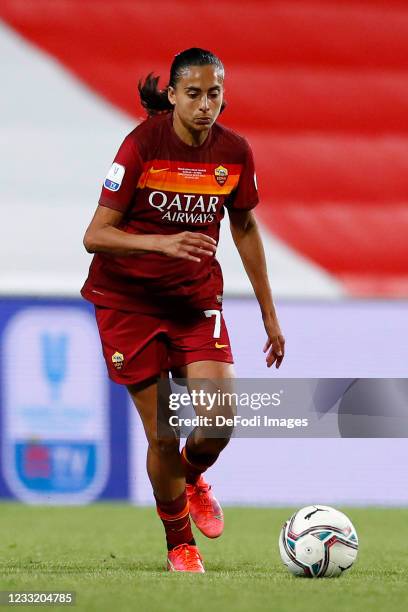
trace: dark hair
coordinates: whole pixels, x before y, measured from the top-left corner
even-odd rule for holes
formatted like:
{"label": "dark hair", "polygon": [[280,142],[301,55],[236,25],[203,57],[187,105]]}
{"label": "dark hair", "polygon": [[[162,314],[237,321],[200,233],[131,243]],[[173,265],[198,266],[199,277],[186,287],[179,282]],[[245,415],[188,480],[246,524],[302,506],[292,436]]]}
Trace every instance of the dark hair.
{"label": "dark hair", "polygon": [[[160,77],[149,73],[143,83],[141,79],[138,84],[139,93],[142,106],[146,109],[149,116],[165,112],[171,111],[173,106],[168,99],[168,86],[175,87],[179,79],[184,71],[191,66],[215,65],[224,77],[224,67],[220,59],[210,51],[199,48],[190,48],[179,53],[175,56],[171,66],[169,82],[165,89],[159,91],[158,84]],[[221,112],[227,105],[223,102]]]}

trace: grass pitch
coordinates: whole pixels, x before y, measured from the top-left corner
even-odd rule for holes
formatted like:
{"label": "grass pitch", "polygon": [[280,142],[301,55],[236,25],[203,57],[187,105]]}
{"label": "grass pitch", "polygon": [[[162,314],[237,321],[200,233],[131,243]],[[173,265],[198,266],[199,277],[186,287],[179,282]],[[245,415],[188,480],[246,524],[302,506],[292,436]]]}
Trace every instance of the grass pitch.
{"label": "grass pitch", "polygon": [[273,610],[279,612],[293,612],[310,610],[386,612],[408,611],[408,509],[343,509],[355,524],[360,540],[359,556],[354,567],[339,578],[315,580],[292,577],[281,563],[277,543],[280,527],[294,509],[225,508],[226,530],[219,540],[211,541],[198,534],[197,540],[205,561],[206,575],[169,574],[165,572],[165,552],[163,530],[153,508],[137,508],[120,504],[99,504],[83,507],[32,507],[4,502],[0,507],[0,590],[77,591],[77,604],[73,609],[92,611],[190,612],[208,611],[237,612]]}

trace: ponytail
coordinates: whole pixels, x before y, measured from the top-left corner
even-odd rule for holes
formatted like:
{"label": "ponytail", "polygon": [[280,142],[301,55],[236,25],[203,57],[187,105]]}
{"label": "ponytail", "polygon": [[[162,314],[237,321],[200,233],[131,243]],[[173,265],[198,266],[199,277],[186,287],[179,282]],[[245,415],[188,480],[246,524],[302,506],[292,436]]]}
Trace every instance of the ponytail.
{"label": "ponytail", "polygon": [[168,87],[162,90],[158,89],[159,76],[155,77],[153,73],[149,73],[143,82],[139,79],[138,87],[141,104],[146,109],[149,116],[171,111],[173,106],[170,102],[167,95]]}
{"label": "ponytail", "polygon": [[[179,53],[175,56],[171,66],[169,84],[165,89],[161,90],[158,89],[159,76],[156,77],[150,72],[143,82],[140,79],[138,86],[141,104],[146,110],[149,116],[169,112],[174,108],[168,99],[168,86],[174,87],[184,71],[191,66],[195,66],[214,65],[224,79],[224,68],[220,59],[211,52],[200,48],[190,48]],[[223,102],[221,112],[224,110],[226,104]]]}

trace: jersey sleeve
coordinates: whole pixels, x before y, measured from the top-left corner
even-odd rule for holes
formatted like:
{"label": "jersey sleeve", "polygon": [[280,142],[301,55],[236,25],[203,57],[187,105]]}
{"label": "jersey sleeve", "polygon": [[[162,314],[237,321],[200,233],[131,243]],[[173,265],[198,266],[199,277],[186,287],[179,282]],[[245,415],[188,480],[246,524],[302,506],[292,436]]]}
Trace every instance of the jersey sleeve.
{"label": "jersey sleeve", "polygon": [[225,205],[228,209],[239,210],[249,210],[253,208],[258,204],[259,200],[256,175],[255,170],[253,154],[250,145],[246,143],[245,157],[244,158],[242,172],[241,172],[237,187],[226,200]]}
{"label": "jersey sleeve", "polygon": [[123,141],[105,178],[98,204],[125,213],[135,192],[138,181],[143,169],[143,162],[136,143],[130,133]]}

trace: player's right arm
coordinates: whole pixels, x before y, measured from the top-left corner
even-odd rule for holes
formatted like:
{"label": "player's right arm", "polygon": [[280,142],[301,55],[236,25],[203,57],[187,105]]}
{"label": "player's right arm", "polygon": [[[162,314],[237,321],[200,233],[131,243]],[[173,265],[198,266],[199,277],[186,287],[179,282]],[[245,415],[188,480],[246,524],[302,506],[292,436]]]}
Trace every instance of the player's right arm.
{"label": "player's right arm", "polygon": [[155,235],[131,234],[120,229],[120,224],[132,201],[141,174],[143,170],[143,162],[137,145],[131,133],[124,140],[104,181],[98,207],[90,224],[86,231],[83,242],[86,249],[89,253],[105,253],[117,256],[130,256],[143,253],[152,252],[160,253],[170,257],[175,257],[199,262],[201,256],[211,256],[215,253],[216,242],[212,238],[198,233],[186,232],[170,235]]}
{"label": "player's right arm", "polygon": [[149,252],[161,253],[167,256],[180,258],[198,262],[203,255],[211,256],[215,254],[216,242],[210,237],[200,233],[185,232],[169,235],[142,235],[125,232],[118,228],[123,218],[123,213],[105,206],[99,205],[89,226],[86,231],[83,242],[86,249],[89,253],[106,253],[119,256],[127,256]]}

